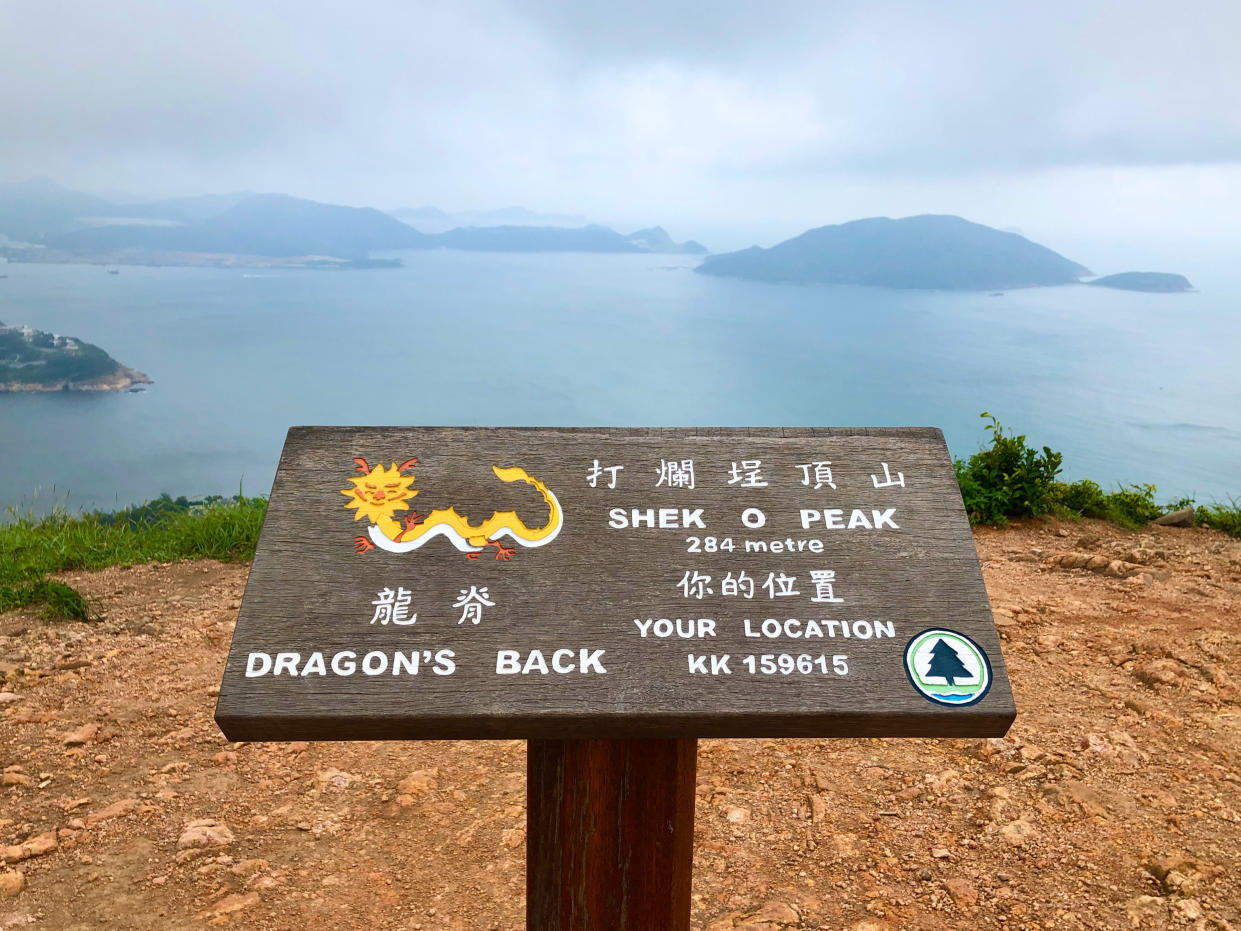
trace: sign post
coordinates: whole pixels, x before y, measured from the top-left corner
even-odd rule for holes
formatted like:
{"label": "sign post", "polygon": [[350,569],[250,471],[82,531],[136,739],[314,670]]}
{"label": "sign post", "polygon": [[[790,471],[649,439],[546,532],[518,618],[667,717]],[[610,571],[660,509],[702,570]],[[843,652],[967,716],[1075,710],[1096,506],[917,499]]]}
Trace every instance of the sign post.
{"label": "sign post", "polygon": [[931,428],[717,429],[303,428],[289,432],[224,674],[215,718],[229,740],[528,739],[528,928],[688,928],[696,739],[701,737],[1000,736],[1016,714],[976,554],[942,434]]}

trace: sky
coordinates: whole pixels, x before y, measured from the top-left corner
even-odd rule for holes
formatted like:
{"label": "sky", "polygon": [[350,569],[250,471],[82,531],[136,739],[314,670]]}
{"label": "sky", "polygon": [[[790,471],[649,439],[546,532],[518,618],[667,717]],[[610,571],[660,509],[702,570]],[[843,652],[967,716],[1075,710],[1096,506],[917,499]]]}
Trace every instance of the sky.
{"label": "sky", "polygon": [[1089,264],[1121,240],[1156,260],[1174,244],[1241,242],[1241,3],[1231,0],[908,2],[613,0],[447,0],[443,2],[299,3],[0,0],[0,182],[44,175],[79,189],[153,197],[242,190],[279,191],[330,202],[391,208],[431,204],[452,211],[522,205],[539,210],[577,213],[626,229],[660,222],[677,238],[696,237],[714,249],[770,244],[807,228],[867,216],[945,212],[1026,234]]}

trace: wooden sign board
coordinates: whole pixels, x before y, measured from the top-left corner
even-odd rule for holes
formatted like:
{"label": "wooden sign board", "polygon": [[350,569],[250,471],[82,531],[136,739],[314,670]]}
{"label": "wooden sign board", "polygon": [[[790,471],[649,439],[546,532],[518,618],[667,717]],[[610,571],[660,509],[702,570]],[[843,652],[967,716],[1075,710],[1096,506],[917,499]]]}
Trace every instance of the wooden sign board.
{"label": "wooden sign board", "polygon": [[937,429],[588,429],[299,427],[289,430],[220,689],[216,719],[229,740],[469,738],[631,738],[805,736],[999,736],[1016,714],[973,541],[943,438]]}

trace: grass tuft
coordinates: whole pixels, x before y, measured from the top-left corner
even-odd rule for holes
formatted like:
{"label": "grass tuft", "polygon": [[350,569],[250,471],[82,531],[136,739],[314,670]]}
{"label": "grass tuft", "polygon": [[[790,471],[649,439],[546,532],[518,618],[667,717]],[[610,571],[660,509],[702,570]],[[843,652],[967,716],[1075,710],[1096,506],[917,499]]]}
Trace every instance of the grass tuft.
{"label": "grass tuft", "polygon": [[0,525],[0,611],[41,604],[46,618],[89,620],[90,608],[79,592],[48,576],[67,571],[94,570],[112,566],[209,557],[224,561],[252,559],[268,502],[260,497],[209,498],[195,501],[164,496],[146,504],[112,513],[90,512],[74,516],[60,510],[39,518],[9,510],[9,522]]}

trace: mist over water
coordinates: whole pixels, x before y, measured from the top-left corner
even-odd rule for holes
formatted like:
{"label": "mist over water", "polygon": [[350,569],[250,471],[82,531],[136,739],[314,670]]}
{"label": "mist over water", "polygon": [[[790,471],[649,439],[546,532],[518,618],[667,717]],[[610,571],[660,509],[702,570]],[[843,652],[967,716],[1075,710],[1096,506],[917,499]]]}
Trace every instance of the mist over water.
{"label": "mist over water", "polygon": [[1103,483],[1153,482],[1164,500],[1191,494],[1201,501],[1241,494],[1241,274],[1194,277],[1200,293],[1155,295],[1076,286],[985,294],[772,285],[692,274],[690,259],[647,255],[501,254],[438,251],[406,253],[404,269],[351,272],[124,267],[113,277],[97,266],[9,264],[0,286],[0,321],[82,337],[156,381],[144,394],[0,395],[0,505],[43,512],[52,506],[113,509],[159,495],[267,493],[287,427],[300,424],[619,425],[930,425],[943,427],[953,455],[966,456],[986,440],[978,413],[989,409],[1010,428],[1065,454],[1065,478],[1091,477]]}

